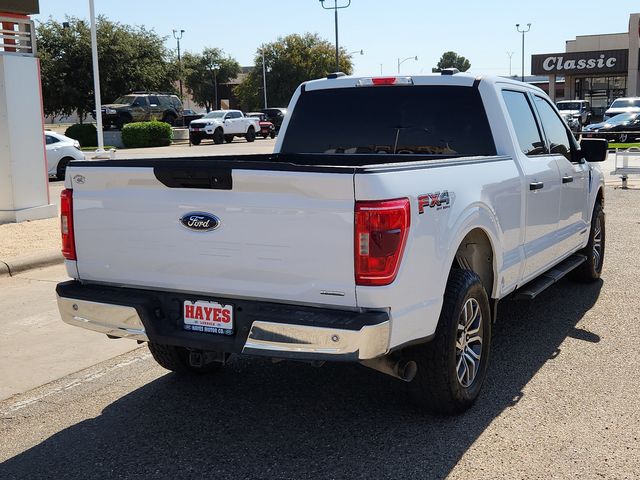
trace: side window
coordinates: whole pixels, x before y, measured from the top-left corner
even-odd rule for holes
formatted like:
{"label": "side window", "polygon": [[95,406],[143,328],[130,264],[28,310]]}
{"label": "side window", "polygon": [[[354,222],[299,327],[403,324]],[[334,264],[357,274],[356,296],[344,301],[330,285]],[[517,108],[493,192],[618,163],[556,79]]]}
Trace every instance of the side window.
{"label": "side window", "polygon": [[521,150],[527,155],[539,155],[547,153],[546,146],[543,140],[527,97],[525,93],[516,91],[504,90],[502,94],[518,140]]}
{"label": "side window", "polygon": [[147,106],[147,102],[145,97],[136,97],[135,102],[134,100],[133,106],[141,107],[145,107]]}
{"label": "side window", "polygon": [[538,96],[534,96],[534,102],[540,116],[544,132],[549,142],[550,154],[556,154],[563,155],[570,161],[572,160],[571,155],[571,144],[569,138],[569,134],[564,123],[546,100]]}
{"label": "side window", "polygon": [[48,145],[53,144],[59,142],[59,139],[56,138],[50,135],[45,135],[46,139],[46,144]]}
{"label": "side window", "polygon": [[149,104],[152,105],[160,105],[160,102],[157,96],[149,96]]}

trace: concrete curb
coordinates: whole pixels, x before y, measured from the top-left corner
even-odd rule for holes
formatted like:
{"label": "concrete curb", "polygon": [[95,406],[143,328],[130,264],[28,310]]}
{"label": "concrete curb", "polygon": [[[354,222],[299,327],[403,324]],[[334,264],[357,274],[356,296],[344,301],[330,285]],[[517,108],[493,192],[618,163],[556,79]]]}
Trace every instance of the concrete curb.
{"label": "concrete curb", "polygon": [[33,269],[56,264],[62,263],[64,259],[59,249],[32,255],[19,257],[9,258],[5,260],[0,260],[0,277],[8,277],[16,275],[18,273],[27,271]]}

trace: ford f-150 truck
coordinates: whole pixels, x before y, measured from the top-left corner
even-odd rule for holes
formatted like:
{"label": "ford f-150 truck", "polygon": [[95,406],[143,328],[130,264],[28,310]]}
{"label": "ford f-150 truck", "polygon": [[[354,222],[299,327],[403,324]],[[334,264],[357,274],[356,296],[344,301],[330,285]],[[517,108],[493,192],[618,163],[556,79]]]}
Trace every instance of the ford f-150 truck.
{"label": "ford f-150 truck", "polygon": [[511,294],[530,300],[569,272],[577,281],[595,281],[601,274],[605,245],[603,175],[592,163],[605,160],[607,140],[587,139],[578,144],[546,95],[536,87],[503,78],[476,77],[447,70],[441,75],[355,78],[338,74],[302,84],[295,92],[273,154],[165,159],[108,160],[70,163],[61,205],[63,253],[71,280],[57,285],[59,309],[64,322],[110,335],[146,342],[159,365],[176,372],[211,371],[221,368],[232,353],[316,362],[331,361],[357,362],[407,381],[416,402],[430,410],[454,414],[470,407],[477,398],[485,378],[491,350],[491,330],[499,300]]}
{"label": "ford f-150 truck", "polygon": [[190,142],[195,145],[199,145],[204,138],[212,139],[215,144],[220,144],[226,141],[228,143],[232,142],[235,136],[243,136],[249,142],[254,142],[257,132],[260,132],[259,119],[247,117],[239,110],[216,110],[208,113],[200,119],[192,121],[189,126]]}

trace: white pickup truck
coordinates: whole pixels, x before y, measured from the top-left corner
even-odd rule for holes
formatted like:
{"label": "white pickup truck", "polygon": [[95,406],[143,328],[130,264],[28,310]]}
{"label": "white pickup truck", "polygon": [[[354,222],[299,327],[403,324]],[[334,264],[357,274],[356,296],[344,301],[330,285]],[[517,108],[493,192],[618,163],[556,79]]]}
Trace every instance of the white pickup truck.
{"label": "white pickup truck", "polygon": [[247,117],[239,110],[215,110],[208,113],[199,119],[191,121],[189,128],[190,142],[195,145],[199,145],[204,138],[212,139],[215,144],[220,144],[224,142],[231,143],[236,136],[243,136],[249,143],[255,140],[257,132],[260,132],[259,119],[255,118]]}
{"label": "white pickup truck", "polygon": [[502,78],[485,78],[445,71],[443,75],[358,78],[338,74],[302,84],[294,94],[273,154],[172,159],[109,160],[71,163],[62,195],[63,252],[71,281],[57,285],[59,308],[64,322],[107,334],[146,342],[158,364],[177,372],[217,370],[233,353],[299,360],[357,362],[407,381],[417,403],[431,410],[448,413],[462,412],[476,400],[485,379],[491,346],[491,328],[499,300],[511,294],[530,299],[569,272],[579,281],[592,281],[600,277],[605,246],[603,175],[591,163],[605,160],[607,141],[587,138],[578,144],[546,95],[539,88]]}

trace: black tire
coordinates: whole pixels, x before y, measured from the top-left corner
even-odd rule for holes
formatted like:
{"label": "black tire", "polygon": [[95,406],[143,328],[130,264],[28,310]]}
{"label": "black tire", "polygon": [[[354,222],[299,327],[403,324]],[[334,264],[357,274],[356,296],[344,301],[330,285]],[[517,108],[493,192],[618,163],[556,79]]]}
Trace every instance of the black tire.
{"label": "black tire", "polygon": [[124,125],[128,123],[131,123],[132,119],[129,117],[125,115],[121,115],[120,117],[119,115],[115,121],[115,125],[116,129],[121,131]]}
{"label": "black tire", "polygon": [[[413,399],[418,406],[433,413],[450,415],[463,412],[472,406],[478,397],[485,379],[490,356],[491,340],[491,318],[488,297],[479,277],[476,273],[467,270],[453,269],[449,275],[442,308],[434,338],[431,342],[411,348],[409,352],[417,364],[417,374],[409,385]],[[465,355],[470,350],[480,357],[476,366],[470,353]],[[470,320],[461,330],[459,325],[464,324],[470,314]],[[459,348],[460,341],[464,342],[464,349]],[[476,324],[478,329],[468,329]],[[470,362],[474,365],[473,370],[469,368]],[[469,372],[466,378],[463,372]],[[472,377],[470,372],[475,372]]]}
{"label": "black tire", "polygon": [[176,117],[172,114],[169,114],[165,115],[162,121],[172,126],[175,126],[176,122]]}
{"label": "black tire", "polygon": [[195,367],[189,364],[189,352],[186,348],[176,346],[160,344],[149,342],[148,347],[154,359],[159,365],[168,370],[178,373],[199,373],[201,374],[214,372],[221,369],[222,363],[210,363],[200,367]]}
{"label": "black tire", "polygon": [[56,169],[56,174],[57,180],[61,181],[65,179],[66,169],[69,163],[69,162],[73,160],[73,158],[69,157],[63,157],[59,162]]}
{"label": "black tire", "polygon": [[222,129],[221,128],[217,128],[214,132],[213,136],[213,140],[214,144],[222,144],[224,141],[224,134]]}
{"label": "black tire", "polygon": [[588,243],[579,253],[584,254],[588,260],[571,272],[571,278],[576,281],[585,283],[597,281],[600,278],[604,261],[606,235],[605,234],[605,214],[600,202],[596,202],[593,212],[592,217]]}
{"label": "black tire", "polygon": [[256,136],[255,130],[253,127],[249,127],[245,136],[247,142],[252,142],[255,140]]}
{"label": "black tire", "polygon": [[197,138],[193,137],[191,139],[191,143],[196,146],[200,145],[201,141],[201,138]]}
{"label": "black tire", "polygon": [[628,134],[624,133],[622,134],[618,134],[617,137],[617,141],[620,143],[626,143],[628,140]]}
{"label": "black tire", "polygon": [[271,139],[275,138],[276,134],[275,135],[275,131],[272,131],[269,136],[270,136]]}
{"label": "black tire", "polygon": [[226,143],[231,143],[233,141],[234,137],[234,135],[226,135],[225,134],[224,139]]}
{"label": "black tire", "polygon": [[269,135],[267,134],[262,134],[262,138],[265,139],[267,139]]}

